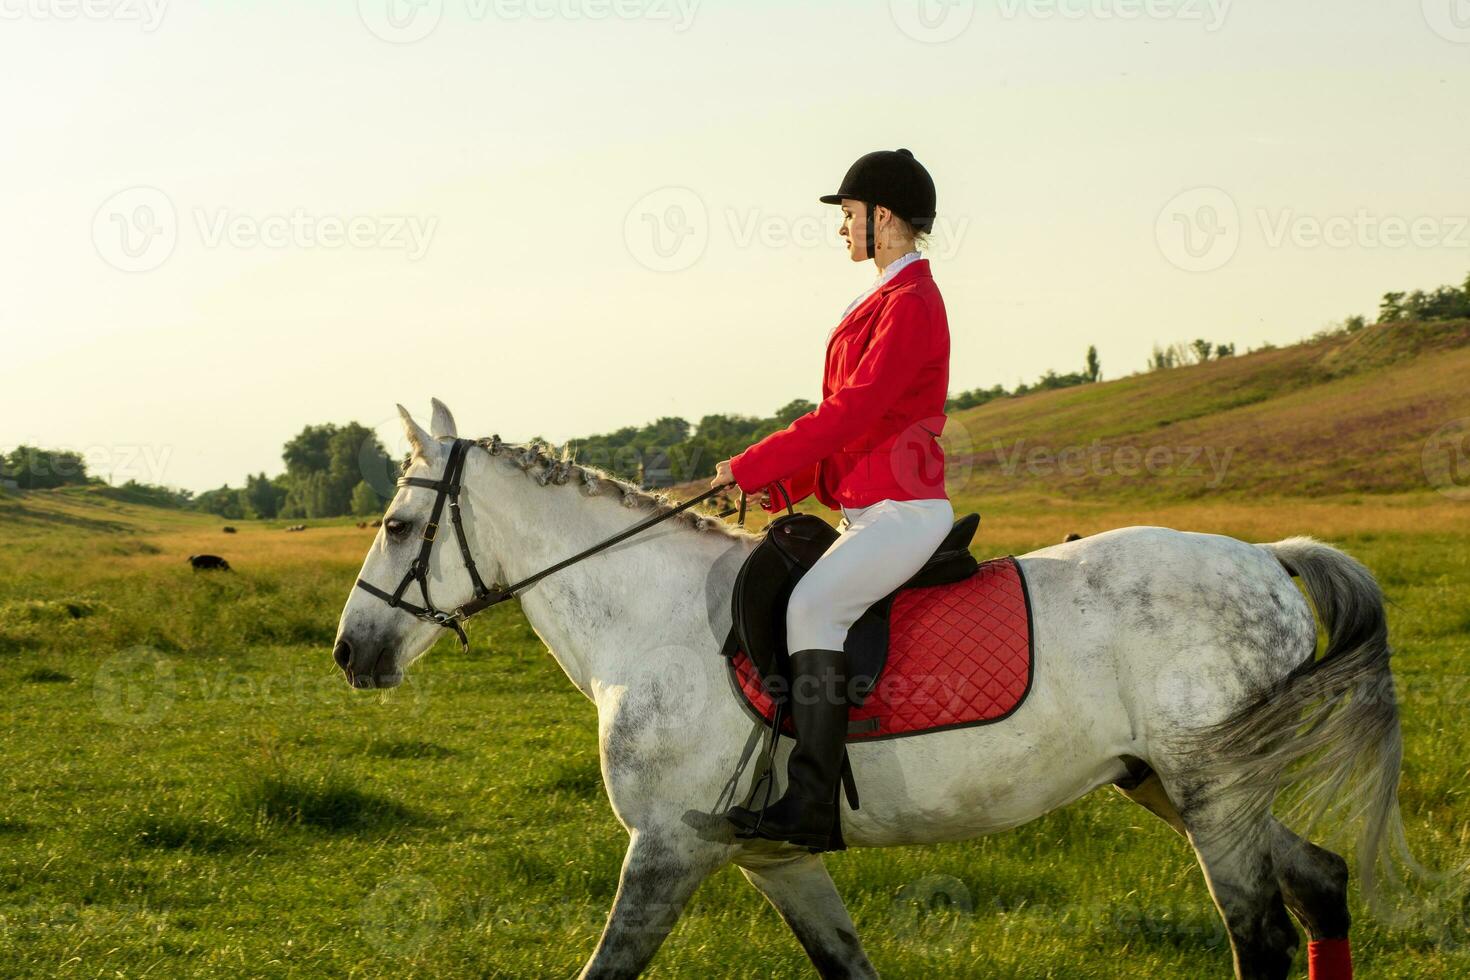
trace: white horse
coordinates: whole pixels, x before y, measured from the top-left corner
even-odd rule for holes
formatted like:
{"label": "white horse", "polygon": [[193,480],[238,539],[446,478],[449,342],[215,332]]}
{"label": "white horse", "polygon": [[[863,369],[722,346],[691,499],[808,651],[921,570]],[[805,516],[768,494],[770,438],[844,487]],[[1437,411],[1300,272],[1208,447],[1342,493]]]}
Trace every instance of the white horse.
{"label": "white horse", "polygon": [[[1170,824],[1192,844],[1231,940],[1237,977],[1285,978],[1299,941],[1288,910],[1315,941],[1347,940],[1347,866],[1341,857],[1300,838],[1269,810],[1289,766],[1302,762],[1323,802],[1348,800],[1363,823],[1360,872],[1371,898],[1374,870],[1402,840],[1397,798],[1401,746],[1381,593],[1369,571],[1346,554],[1306,537],[1264,545],[1159,527],[1127,527],[1020,556],[1034,611],[1034,687],[1020,709],[1001,723],[849,746],[862,804],[842,817],[849,847],[953,841],[1016,827],[1110,783]],[[615,900],[583,977],[636,977],[650,961],[703,878],[732,861],[779,911],[823,977],[877,976],[820,857],[789,845],[736,838],[721,814],[730,802],[726,787],[757,727],[730,687],[719,650],[730,626],[729,598],[736,571],[759,538],[725,522],[688,511],[536,582],[518,595],[523,613],[568,677],[597,706],[602,774],[608,798],[630,838]],[[466,540],[484,578],[513,583],[628,528],[671,503],[601,473],[497,438],[469,446],[461,482]],[[394,686],[442,630],[355,587],[341,617],[333,656],[356,687]],[[392,593],[418,552],[436,491],[409,485],[396,492],[361,570],[362,581]],[[407,477],[438,478],[457,430],[450,412],[436,399],[430,435],[399,406],[412,451]],[[469,600],[472,586],[453,536],[444,533],[426,573],[439,609]],[[1299,575],[1325,623],[1329,644],[1318,659],[1313,614],[1291,577]],[[755,774],[741,773],[737,800]]]}

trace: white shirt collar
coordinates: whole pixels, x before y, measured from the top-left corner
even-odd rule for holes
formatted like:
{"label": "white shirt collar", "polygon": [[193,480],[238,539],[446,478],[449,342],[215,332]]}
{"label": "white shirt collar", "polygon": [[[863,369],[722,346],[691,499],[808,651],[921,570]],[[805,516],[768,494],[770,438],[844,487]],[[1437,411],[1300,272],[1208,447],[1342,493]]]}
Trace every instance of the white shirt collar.
{"label": "white shirt collar", "polygon": [[891,262],[877,278],[871,286],[850,303],[842,315],[841,319],[845,319],[854,309],[890,280],[900,271],[909,264],[922,258],[921,253],[916,250],[907,253]]}

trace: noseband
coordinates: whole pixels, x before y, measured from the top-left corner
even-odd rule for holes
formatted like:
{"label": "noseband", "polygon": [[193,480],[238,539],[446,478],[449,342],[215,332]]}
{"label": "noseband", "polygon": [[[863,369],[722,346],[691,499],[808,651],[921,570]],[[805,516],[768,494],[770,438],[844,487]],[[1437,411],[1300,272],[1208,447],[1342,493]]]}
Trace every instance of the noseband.
{"label": "noseband", "polygon": [[[420,550],[395,591],[391,595],[359,578],[358,587],[386,601],[389,606],[402,609],[418,618],[455,632],[464,648],[468,650],[468,639],[461,623],[472,614],[510,597],[510,592],[504,589],[490,590],[480,577],[463,528],[459,499],[464,462],[471,440],[455,439],[442,478],[438,480],[410,477],[398,478],[397,487],[414,486],[436,490],[436,496],[430,517],[424,528]],[[451,520],[465,566],[474,587],[474,599],[450,612],[436,608],[430,595],[428,577],[429,561],[446,501],[450,507]],[[411,583],[417,581],[424,601],[422,607],[403,600],[403,595]]]}
{"label": "noseband", "polygon": [[[443,476],[437,480],[401,476],[396,482],[397,487],[415,486],[435,490],[436,496],[429,521],[425,524],[420,551],[394,592],[388,593],[359,578],[356,586],[420,619],[455,633],[466,651],[470,645],[463,624],[468,618],[516,595],[518,591],[555,572],[660,522],[724,490],[725,486],[714,488],[661,514],[651,518],[510,586],[487,587],[479,575],[463,526],[459,502],[465,459],[473,440],[456,438],[453,442]],[[474,588],[474,598],[448,612],[435,607],[430,596],[428,579],[429,559],[447,500],[451,521],[464,563]],[[412,582],[418,582],[423,599],[422,607],[405,601],[402,596]],[[743,523],[745,501],[743,491],[739,512]],[[736,512],[733,508],[717,516],[722,518]]]}

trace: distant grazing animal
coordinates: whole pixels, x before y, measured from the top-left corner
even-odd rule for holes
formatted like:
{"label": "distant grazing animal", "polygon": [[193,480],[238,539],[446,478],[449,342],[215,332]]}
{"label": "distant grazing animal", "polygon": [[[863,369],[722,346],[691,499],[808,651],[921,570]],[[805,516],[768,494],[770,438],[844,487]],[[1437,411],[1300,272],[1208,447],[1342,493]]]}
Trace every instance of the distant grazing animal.
{"label": "distant grazing animal", "polygon": [[1081,540],[1082,536],[1075,533],[1070,533],[1065,537],[1064,542],[1065,543]]}
{"label": "distant grazing animal", "polygon": [[358,529],[362,529],[368,527],[367,522],[363,521],[359,521],[356,525]]}
{"label": "distant grazing animal", "polygon": [[233,526],[227,526],[222,527],[223,532],[228,534],[232,534],[237,533],[237,529]]}
{"label": "distant grazing animal", "polygon": [[285,530],[289,532],[297,532],[306,530],[306,525],[302,524],[297,524],[286,527]]}
{"label": "distant grazing animal", "polygon": [[219,556],[210,554],[190,555],[188,559],[194,571],[205,570],[217,570],[230,571],[231,567],[225,559]]}
{"label": "distant grazing animal", "polygon": [[382,519],[376,519],[371,522],[369,526],[373,528],[381,527],[382,523]]}

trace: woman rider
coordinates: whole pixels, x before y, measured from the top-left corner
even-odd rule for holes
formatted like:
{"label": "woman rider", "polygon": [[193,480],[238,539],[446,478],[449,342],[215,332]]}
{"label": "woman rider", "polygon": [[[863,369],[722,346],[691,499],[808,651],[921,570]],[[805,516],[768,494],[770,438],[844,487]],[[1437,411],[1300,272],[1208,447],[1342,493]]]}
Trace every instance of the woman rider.
{"label": "woman rider", "polygon": [[853,262],[873,261],[879,274],[874,284],[850,305],[828,340],[821,405],[718,466],[711,487],[736,483],[744,494],[758,494],[767,512],[780,508],[768,488],[778,482],[795,502],[814,492],[826,507],[842,510],[838,539],[797,583],[788,602],[786,628],[793,678],[790,700],[797,741],[789,760],[787,791],[761,815],[740,806],[725,816],[744,832],[814,848],[825,848],[834,826],[850,699],[845,641],[849,629],[867,608],[902,585],[927,561],[952,527],[954,516],[944,485],[944,456],[937,440],[945,421],[950,343],[944,304],[915,240],[931,230],[936,212],[934,181],[909,151],[903,149],[869,152],[852,165],[837,192],[819,199],[843,207],[842,235]]}

